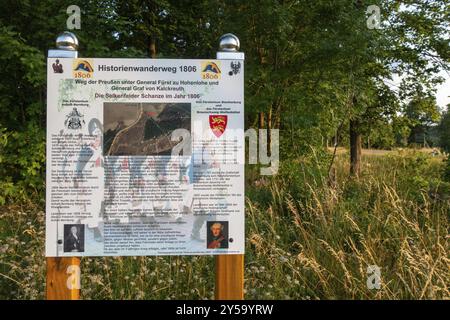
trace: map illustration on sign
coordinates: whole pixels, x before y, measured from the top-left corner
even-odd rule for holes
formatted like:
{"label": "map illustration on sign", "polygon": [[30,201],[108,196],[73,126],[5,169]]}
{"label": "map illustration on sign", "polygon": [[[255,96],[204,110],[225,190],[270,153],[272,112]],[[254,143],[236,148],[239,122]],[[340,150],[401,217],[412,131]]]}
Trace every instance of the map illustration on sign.
{"label": "map illustration on sign", "polygon": [[182,128],[190,131],[191,125],[191,109],[190,104],[184,103],[158,104],[154,103],[104,103],[104,154],[110,156],[137,155],[171,155],[172,148],[177,143],[171,140],[171,135],[173,130]]}

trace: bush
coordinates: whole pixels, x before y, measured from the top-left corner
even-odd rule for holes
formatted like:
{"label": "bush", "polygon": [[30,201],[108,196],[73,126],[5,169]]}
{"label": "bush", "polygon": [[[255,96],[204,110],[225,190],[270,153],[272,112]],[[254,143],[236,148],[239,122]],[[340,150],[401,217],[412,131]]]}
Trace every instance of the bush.
{"label": "bush", "polygon": [[445,170],[444,171],[443,178],[445,181],[450,182],[450,156],[448,156],[446,162]]}
{"label": "bush", "polygon": [[30,125],[26,131],[9,131],[4,128],[0,128],[0,204],[19,201],[32,201],[37,200],[43,203],[44,199],[43,194],[45,187],[45,131],[37,126]]}

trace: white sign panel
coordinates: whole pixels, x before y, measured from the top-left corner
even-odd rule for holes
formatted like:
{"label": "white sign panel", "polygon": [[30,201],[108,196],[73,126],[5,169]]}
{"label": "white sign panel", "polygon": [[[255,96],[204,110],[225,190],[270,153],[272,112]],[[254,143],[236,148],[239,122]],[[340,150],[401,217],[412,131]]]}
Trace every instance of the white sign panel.
{"label": "white sign panel", "polygon": [[243,60],[213,60],[48,58],[47,123],[46,256],[102,256],[244,254],[244,123]]}

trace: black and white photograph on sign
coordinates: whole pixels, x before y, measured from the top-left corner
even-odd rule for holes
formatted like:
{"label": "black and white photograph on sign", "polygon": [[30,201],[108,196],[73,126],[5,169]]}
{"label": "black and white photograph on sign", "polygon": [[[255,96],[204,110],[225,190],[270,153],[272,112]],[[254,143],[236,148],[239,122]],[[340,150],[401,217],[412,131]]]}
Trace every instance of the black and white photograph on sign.
{"label": "black and white photograph on sign", "polygon": [[84,224],[64,224],[64,252],[84,252]]}
{"label": "black and white photograph on sign", "polygon": [[207,221],[207,249],[227,249],[229,245],[228,234],[228,221]]}
{"label": "black and white photograph on sign", "polygon": [[171,155],[172,149],[178,142],[171,140],[171,135],[174,130],[181,129],[191,130],[191,107],[190,103],[104,103],[104,156],[152,156]]}

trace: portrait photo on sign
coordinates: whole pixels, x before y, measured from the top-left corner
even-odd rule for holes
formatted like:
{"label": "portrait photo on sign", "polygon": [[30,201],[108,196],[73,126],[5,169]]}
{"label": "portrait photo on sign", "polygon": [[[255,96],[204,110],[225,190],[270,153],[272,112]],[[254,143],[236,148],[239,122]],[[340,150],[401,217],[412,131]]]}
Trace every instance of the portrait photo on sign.
{"label": "portrait photo on sign", "polygon": [[64,224],[64,252],[84,252],[84,248],[85,240],[84,236],[85,234],[84,224]]}
{"label": "portrait photo on sign", "polygon": [[172,132],[177,129],[184,129],[191,132],[191,103],[109,103],[104,103],[104,114],[103,118],[104,132],[104,156],[154,156],[171,155],[173,147],[180,142],[171,140]]}
{"label": "portrait photo on sign", "polygon": [[228,221],[207,221],[207,249],[226,249],[229,247],[228,234]]}

